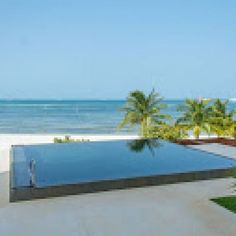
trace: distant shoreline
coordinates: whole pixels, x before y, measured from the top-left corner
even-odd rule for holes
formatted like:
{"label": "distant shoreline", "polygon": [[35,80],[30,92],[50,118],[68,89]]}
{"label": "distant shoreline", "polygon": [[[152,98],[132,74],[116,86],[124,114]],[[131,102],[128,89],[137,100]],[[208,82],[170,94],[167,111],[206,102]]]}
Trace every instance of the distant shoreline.
{"label": "distant shoreline", "polygon": [[[82,101],[89,102],[93,102],[97,101],[104,102],[125,102],[126,100],[125,98],[121,99],[78,99],[67,99],[47,98],[0,98],[0,102],[28,102],[26,101],[33,102],[43,102],[47,101],[56,102],[84,102]],[[183,101],[189,98],[167,98],[163,97],[163,101]],[[219,98],[219,99],[224,100],[228,100],[231,102],[235,102],[236,100],[236,98]],[[217,99],[218,98],[208,98],[211,100]],[[191,98],[194,99],[198,99],[196,98]]]}

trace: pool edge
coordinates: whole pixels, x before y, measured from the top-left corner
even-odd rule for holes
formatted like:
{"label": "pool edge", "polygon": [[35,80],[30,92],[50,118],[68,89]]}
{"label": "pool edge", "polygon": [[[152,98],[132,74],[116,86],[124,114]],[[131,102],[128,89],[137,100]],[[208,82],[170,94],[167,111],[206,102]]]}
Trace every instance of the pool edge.
{"label": "pool edge", "polygon": [[232,168],[198,171],[182,173],[179,173],[164,175],[148,176],[122,179],[112,180],[106,180],[93,182],[55,186],[40,188],[27,187],[23,188],[10,188],[10,202],[15,202],[40,199],[59,197],[73,195],[92,193],[107,191],[115,190],[136,188],[141,187],[156,186],[179,183],[196,181],[213,179],[220,178],[232,177],[236,171],[236,167],[232,167]]}

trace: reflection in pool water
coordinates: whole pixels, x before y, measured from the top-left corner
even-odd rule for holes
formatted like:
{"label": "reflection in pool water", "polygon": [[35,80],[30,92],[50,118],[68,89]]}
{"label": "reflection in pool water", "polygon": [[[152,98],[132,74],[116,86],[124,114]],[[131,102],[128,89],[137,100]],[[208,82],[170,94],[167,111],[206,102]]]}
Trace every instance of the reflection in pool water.
{"label": "reflection in pool water", "polygon": [[142,152],[144,149],[148,148],[154,157],[155,153],[155,149],[161,146],[160,142],[156,139],[139,139],[141,140],[137,140],[129,141],[127,144],[127,145],[131,151],[138,152]]}
{"label": "reflection in pool water", "polygon": [[224,158],[220,156],[198,151],[161,140],[151,139],[139,139],[141,140],[119,141],[95,142],[55,144],[17,146],[13,147],[12,154],[12,168],[14,179],[13,187],[24,187],[33,186],[40,187],[93,182],[104,180],[113,180],[137,177],[191,172],[230,168],[236,165],[235,160]]}
{"label": "reflection in pool water", "polygon": [[10,193],[11,201],[22,200],[27,200],[37,198],[58,196],[107,190],[134,187],[139,187],[196,180],[208,179],[218,177],[225,177],[229,169],[236,166],[236,160],[226,158],[212,154],[195,150],[161,140],[148,139],[144,139],[142,140],[95,142],[56,144],[17,146],[13,147],[11,158],[11,191]]}

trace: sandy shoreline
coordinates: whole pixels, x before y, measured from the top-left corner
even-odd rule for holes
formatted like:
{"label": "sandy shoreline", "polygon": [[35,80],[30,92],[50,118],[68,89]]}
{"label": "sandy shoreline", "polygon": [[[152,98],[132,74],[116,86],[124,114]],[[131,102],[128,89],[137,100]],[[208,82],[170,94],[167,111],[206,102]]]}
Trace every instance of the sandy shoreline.
{"label": "sandy shoreline", "polygon": [[[55,137],[62,138],[66,136],[65,134],[0,134],[0,146],[7,146],[24,144],[45,143],[52,143]],[[68,135],[72,138],[77,139],[87,139],[91,141],[96,141],[115,140],[120,140],[137,138],[139,136],[135,135],[122,135],[110,134],[112,135],[106,134],[80,134],[76,135]]]}

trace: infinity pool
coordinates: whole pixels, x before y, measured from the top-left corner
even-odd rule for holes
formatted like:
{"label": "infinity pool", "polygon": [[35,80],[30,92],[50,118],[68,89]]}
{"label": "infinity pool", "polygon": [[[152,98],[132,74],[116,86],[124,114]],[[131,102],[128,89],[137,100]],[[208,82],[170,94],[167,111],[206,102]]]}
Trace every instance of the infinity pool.
{"label": "infinity pool", "polygon": [[[101,142],[91,142],[60,144],[33,145],[21,146],[13,146],[11,153],[11,197],[13,200],[24,200],[36,198],[55,196],[105,190],[120,188],[161,184],[171,182],[179,182],[177,179],[185,173],[191,177],[190,179],[186,178],[187,181],[198,179],[203,179],[219,177],[229,169],[236,167],[236,160],[231,159],[201,151],[195,150],[171,143],[153,139],[151,140],[113,141]],[[199,173],[204,173],[203,177],[199,176]],[[185,181],[185,177],[179,179]],[[157,178],[161,176],[162,180]]]}

